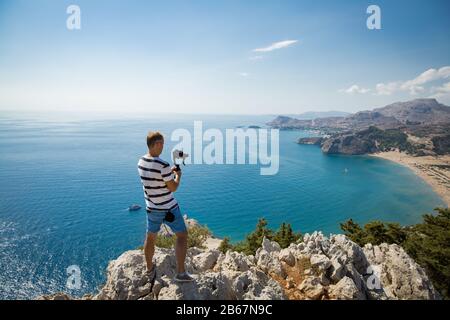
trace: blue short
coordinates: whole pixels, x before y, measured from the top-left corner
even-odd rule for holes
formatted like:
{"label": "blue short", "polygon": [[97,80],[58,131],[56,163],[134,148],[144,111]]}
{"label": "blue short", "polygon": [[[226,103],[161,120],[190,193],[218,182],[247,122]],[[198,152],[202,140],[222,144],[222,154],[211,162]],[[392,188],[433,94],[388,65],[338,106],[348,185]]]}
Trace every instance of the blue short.
{"label": "blue short", "polygon": [[171,210],[175,218],[173,222],[164,221],[164,219],[168,210],[155,210],[147,211],[147,233],[157,233],[160,229],[162,223],[168,225],[174,233],[186,232],[187,230],[184,220],[180,210],[179,206],[178,206]]}

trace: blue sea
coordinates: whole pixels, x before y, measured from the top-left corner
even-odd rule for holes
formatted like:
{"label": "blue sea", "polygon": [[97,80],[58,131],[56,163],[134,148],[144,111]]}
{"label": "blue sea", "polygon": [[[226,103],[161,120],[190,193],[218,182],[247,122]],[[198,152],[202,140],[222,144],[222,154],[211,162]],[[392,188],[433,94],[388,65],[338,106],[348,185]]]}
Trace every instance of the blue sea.
{"label": "blue sea", "polygon": [[[205,127],[225,129],[251,125],[262,125],[273,117],[259,116],[167,116],[126,117],[114,119],[77,119],[68,116],[56,119],[32,116],[3,114],[0,121],[0,299],[29,299],[41,294],[63,291],[78,296],[95,291],[105,280],[105,269],[109,261],[125,251],[141,246],[145,235],[146,211],[130,212],[124,210],[132,203],[144,204],[142,192],[136,166],[138,158],[146,152],[145,137],[148,130],[158,129],[169,137],[173,129],[182,128],[192,130],[194,120],[202,120]],[[309,133],[299,131],[280,131],[280,166],[278,175],[261,177],[258,165],[187,165],[184,169],[182,185],[176,195],[183,212],[205,224],[219,237],[229,236],[234,241],[242,240],[255,226],[259,217],[265,217],[274,229],[283,221],[291,223],[295,230],[304,233],[320,229],[325,233],[339,233],[339,223],[351,218],[362,224],[376,219],[409,225],[421,221],[421,216],[444,204],[431,188],[409,170],[391,162],[366,156],[325,156],[317,146],[296,145],[296,139]],[[66,289],[67,274],[66,268],[77,264],[81,271],[82,287],[78,290]],[[166,138],[166,149],[162,157],[171,161],[169,153],[174,144]]]}

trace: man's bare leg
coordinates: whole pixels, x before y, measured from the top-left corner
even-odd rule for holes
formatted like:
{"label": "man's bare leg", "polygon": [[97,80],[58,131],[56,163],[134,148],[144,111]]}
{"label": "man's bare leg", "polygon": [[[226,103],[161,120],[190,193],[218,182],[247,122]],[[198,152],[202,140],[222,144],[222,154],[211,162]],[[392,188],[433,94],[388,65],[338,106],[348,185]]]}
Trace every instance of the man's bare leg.
{"label": "man's bare leg", "polygon": [[187,241],[188,233],[186,232],[179,232],[181,233],[176,233],[177,238],[176,243],[175,251],[177,263],[177,273],[181,273],[185,272],[185,259],[187,251]]}
{"label": "man's bare leg", "polygon": [[147,271],[151,271],[153,267],[153,257],[155,249],[155,243],[157,234],[155,233],[147,233],[147,236],[144,245],[144,251],[147,267]]}

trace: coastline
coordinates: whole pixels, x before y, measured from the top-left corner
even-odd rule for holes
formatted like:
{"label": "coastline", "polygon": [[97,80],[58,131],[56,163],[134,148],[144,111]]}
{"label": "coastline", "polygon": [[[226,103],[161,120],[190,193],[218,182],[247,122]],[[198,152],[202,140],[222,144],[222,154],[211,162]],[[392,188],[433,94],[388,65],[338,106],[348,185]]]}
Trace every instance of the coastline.
{"label": "coastline", "polygon": [[450,207],[450,155],[434,156],[424,156],[416,157],[397,151],[388,151],[390,152],[385,152],[370,154],[370,156],[392,161],[409,168],[418,176],[423,179],[426,183],[430,185],[433,189],[442,199],[446,203],[447,207]]}

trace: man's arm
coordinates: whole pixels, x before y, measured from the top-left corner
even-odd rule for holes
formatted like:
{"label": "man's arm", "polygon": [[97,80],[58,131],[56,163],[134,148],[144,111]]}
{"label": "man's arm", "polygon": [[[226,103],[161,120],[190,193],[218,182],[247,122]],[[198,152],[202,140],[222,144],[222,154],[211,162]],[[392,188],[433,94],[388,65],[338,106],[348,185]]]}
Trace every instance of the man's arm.
{"label": "man's arm", "polygon": [[175,177],[174,179],[169,181],[165,181],[165,183],[169,191],[174,192],[177,190],[180,184],[182,175],[181,170],[177,171],[173,170]]}

